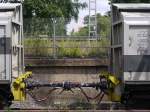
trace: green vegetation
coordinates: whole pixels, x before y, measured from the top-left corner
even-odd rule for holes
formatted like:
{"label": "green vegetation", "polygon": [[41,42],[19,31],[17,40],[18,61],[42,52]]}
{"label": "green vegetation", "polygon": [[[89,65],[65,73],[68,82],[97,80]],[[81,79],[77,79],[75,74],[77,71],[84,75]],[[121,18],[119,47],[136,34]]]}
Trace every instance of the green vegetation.
{"label": "green vegetation", "polygon": [[54,32],[54,26],[55,24],[55,30],[56,35],[66,35],[66,19],[62,18],[59,18],[55,19],[56,21],[54,24],[53,22],[50,18],[38,18],[34,17],[32,18],[24,18],[24,33],[25,37],[32,36],[34,36],[31,38],[39,36],[52,36]]}
{"label": "green vegetation", "polygon": [[[79,10],[87,7],[87,5],[84,1],[84,3],[79,2],[79,0],[26,0],[23,2],[23,6],[24,12],[23,11],[24,19],[24,34],[26,38],[24,42],[25,44],[25,55],[28,56],[39,56],[48,57],[52,58],[55,50],[55,52],[57,57],[60,58],[79,58],[100,57],[105,57],[107,53],[107,49],[102,48],[100,47],[109,46],[109,42],[108,38],[105,38],[105,37],[109,37],[110,29],[110,17],[106,15],[104,16],[99,15],[101,14],[97,14],[98,26],[98,34],[102,36],[100,37],[104,37],[102,40],[96,41],[91,41],[91,42],[87,40],[83,41],[76,41],[72,39],[64,40],[62,39],[56,42],[56,45],[54,49],[53,47],[53,43],[50,37],[52,37],[54,33],[54,27],[55,29],[55,35],[58,36],[67,35],[66,26],[71,20],[72,19],[78,20],[78,18]],[[87,36],[88,34],[88,17],[87,15],[84,19],[84,21],[85,27],[81,28],[78,32],[72,32],[72,35],[77,36]],[[38,38],[36,37],[47,37],[45,38]]]}
{"label": "green vegetation", "polygon": [[52,36],[54,31],[54,23],[56,26],[57,34],[55,35],[66,35],[66,25],[73,19],[77,20],[78,19],[79,9],[83,9],[87,7],[87,5],[84,1],[84,3],[79,2],[79,0],[24,0],[23,4],[23,8],[24,26],[24,31],[25,35],[32,35],[36,36],[41,35],[45,35]]}
{"label": "green vegetation", "polygon": [[100,38],[108,38],[110,36],[111,26],[111,20],[109,15],[105,15],[103,16],[99,14],[97,14],[97,23],[98,21],[97,25],[98,29],[97,28],[98,34],[99,35],[102,37]]}
{"label": "green vegetation", "polygon": [[[84,58],[99,57],[101,58],[107,56],[108,50],[108,48],[102,48],[109,46],[109,40],[105,38],[106,39],[104,39],[97,41],[91,41],[91,42],[87,40],[83,41],[67,40],[60,40],[56,42],[56,56],[59,58]],[[50,39],[44,39],[32,38],[28,38],[30,39],[25,39],[25,55],[28,56],[40,56],[52,58],[53,54],[53,41]]]}
{"label": "green vegetation", "polygon": [[23,5],[24,11],[23,15],[24,13],[24,18],[38,17],[43,18],[55,18],[62,17],[70,19],[73,18],[77,20],[78,18],[79,9],[85,8],[88,5],[85,3],[80,3],[79,0],[24,0]]}
{"label": "green vegetation", "polygon": [[[97,30],[98,36],[99,34],[101,38],[106,38],[110,36],[111,24],[110,17],[111,16],[107,15],[102,16],[101,14],[97,14]],[[88,25],[89,19],[88,21],[89,17],[90,16],[86,16],[85,18],[84,16],[84,24],[85,26],[81,28],[80,29],[78,32],[71,31],[73,32],[70,34],[77,36],[87,36],[88,34]]]}

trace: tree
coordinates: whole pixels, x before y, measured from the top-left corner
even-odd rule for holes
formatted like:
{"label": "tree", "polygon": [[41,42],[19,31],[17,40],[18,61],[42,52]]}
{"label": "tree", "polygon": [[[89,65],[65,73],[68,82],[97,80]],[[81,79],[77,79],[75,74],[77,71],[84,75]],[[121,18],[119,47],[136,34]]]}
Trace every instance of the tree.
{"label": "tree", "polygon": [[[109,37],[111,28],[111,24],[110,17],[111,16],[107,15],[102,16],[101,14],[97,14],[97,31],[98,35],[100,35],[102,37]],[[88,32],[89,16],[85,16],[84,19],[84,23],[85,27],[80,28],[78,32],[74,32],[74,35],[81,36],[88,36],[89,33]]]}
{"label": "tree", "polygon": [[79,0],[25,0],[23,3],[24,13],[23,13],[25,18],[30,18],[34,16],[36,17],[45,18],[53,18],[62,17],[70,19],[73,18],[76,20],[78,19],[79,8],[80,9],[87,7],[87,4],[85,3],[80,3]]}
{"label": "tree", "polygon": [[26,35],[36,35],[34,36],[43,35],[47,35],[52,36],[54,31],[54,23],[56,26],[56,35],[66,35],[66,24],[70,22],[72,18],[76,20],[78,19],[79,9],[82,9],[88,6],[87,5],[86,3],[80,3],[79,0],[24,0],[23,5],[24,27],[24,31]]}
{"label": "tree", "polygon": [[106,15],[103,16],[99,14],[97,14],[97,27],[98,35],[100,35],[103,39],[103,37],[107,37],[105,38],[109,37],[111,29],[111,21],[110,16]]}
{"label": "tree", "polygon": [[87,36],[88,34],[88,27],[86,26],[81,28],[80,28],[78,32],[72,32],[71,36],[72,35],[77,36]]}

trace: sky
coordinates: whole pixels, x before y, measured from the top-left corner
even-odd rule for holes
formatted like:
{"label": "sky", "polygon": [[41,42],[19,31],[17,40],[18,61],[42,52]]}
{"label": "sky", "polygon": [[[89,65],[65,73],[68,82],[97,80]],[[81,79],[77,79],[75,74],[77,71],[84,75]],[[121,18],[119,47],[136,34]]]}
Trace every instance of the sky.
{"label": "sky", "polygon": [[[89,15],[89,8],[87,7],[86,9],[82,10],[80,10],[79,17],[78,21],[76,23],[73,19],[71,22],[67,27],[67,30],[69,34],[74,28],[74,31],[78,31],[80,27],[83,27],[84,26],[83,21],[85,16],[88,15]],[[97,13],[101,13],[103,15],[108,11],[110,10],[110,6],[108,4],[108,0],[97,0]],[[89,0],[80,0],[80,2],[86,2],[88,5],[89,7]]]}

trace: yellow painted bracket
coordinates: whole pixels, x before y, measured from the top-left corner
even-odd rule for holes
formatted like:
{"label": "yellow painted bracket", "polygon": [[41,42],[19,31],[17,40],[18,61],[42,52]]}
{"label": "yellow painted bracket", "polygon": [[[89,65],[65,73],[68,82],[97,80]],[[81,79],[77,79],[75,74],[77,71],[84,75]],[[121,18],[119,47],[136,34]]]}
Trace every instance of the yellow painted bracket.
{"label": "yellow painted bracket", "polygon": [[118,78],[114,75],[110,73],[106,72],[103,72],[99,75],[102,76],[103,76],[108,80],[115,86],[117,86],[120,82]]}
{"label": "yellow painted bracket", "polygon": [[111,101],[120,101],[121,96],[120,93],[119,85],[121,84],[121,81],[114,75],[110,73],[106,72],[102,72],[100,75],[100,76],[104,76],[110,83],[109,84],[109,90],[108,88],[109,93],[108,96]]}
{"label": "yellow painted bracket", "polygon": [[15,80],[12,84],[12,91],[14,98],[15,101],[23,101],[26,99],[25,88],[26,90],[26,85],[24,81],[26,79],[30,77],[31,77],[32,73],[33,72],[26,72],[26,73],[21,75],[17,78]]}

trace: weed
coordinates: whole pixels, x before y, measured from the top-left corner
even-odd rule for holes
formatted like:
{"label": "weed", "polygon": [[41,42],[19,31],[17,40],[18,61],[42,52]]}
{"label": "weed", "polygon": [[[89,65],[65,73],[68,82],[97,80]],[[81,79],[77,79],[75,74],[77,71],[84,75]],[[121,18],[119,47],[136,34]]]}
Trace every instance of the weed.
{"label": "weed", "polygon": [[[62,40],[56,41],[55,49],[57,52],[56,51],[56,56],[59,58],[82,58],[99,57],[101,58],[107,56],[108,50],[107,48],[103,48],[103,46],[109,46],[109,42],[108,39],[104,39],[97,41],[77,41],[69,39],[67,40]],[[50,59],[53,55],[53,43],[52,39],[46,38],[28,38],[24,40],[25,50],[25,56],[35,56],[50,57]]]}

